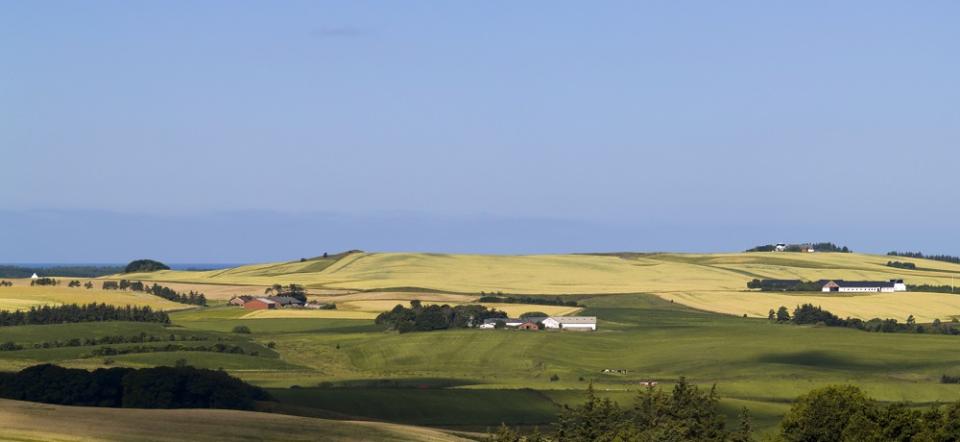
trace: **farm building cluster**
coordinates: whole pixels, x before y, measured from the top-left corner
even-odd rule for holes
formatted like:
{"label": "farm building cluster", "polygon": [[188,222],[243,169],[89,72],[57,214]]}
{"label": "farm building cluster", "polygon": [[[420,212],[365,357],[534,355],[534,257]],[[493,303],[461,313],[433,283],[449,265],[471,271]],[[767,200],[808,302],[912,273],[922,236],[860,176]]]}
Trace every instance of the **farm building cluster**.
{"label": "farm building cluster", "polygon": [[231,298],[228,302],[229,305],[239,306],[249,310],[260,310],[290,308],[309,308],[318,309],[329,308],[329,304],[313,302],[307,303],[297,298],[289,296],[263,296],[244,295]]}
{"label": "farm building cluster", "polygon": [[888,281],[853,281],[835,280],[823,281],[822,292],[883,292],[887,293],[907,291],[907,287],[903,279],[892,279]]}
{"label": "farm building cluster", "polygon": [[776,279],[755,279],[747,283],[748,289],[759,289],[763,291],[808,292],[818,291],[828,293],[832,292],[853,293],[881,293],[904,292],[909,289],[903,279],[892,279],[884,281],[850,281],[839,279],[811,281]]}
{"label": "farm building cluster", "polygon": [[555,329],[560,330],[595,331],[597,328],[597,318],[593,316],[556,316],[552,317],[501,318],[487,318],[479,328],[484,329],[492,329],[497,328],[497,323],[503,323],[502,327],[526,330]]}

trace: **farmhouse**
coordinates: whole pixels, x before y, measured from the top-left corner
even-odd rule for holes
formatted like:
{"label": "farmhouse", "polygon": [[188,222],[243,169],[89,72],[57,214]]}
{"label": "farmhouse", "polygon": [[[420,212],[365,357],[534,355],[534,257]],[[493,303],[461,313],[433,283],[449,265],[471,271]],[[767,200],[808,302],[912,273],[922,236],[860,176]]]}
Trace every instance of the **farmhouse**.
{"label": "farmhouse", "polygon": [[36,280],[39,279],[39,275],[37,273],[33,273],[31,277],[32,280]]}
{"label": "farmhouse", "polygon": [[229,305],[239,306],[243,307],[245,303],[255,299],[253,296],[245,295],[237,296],[230,299],[228,302]]}
{"label": "farmhouse", "polygon": [[290,307],[300,307],[304,306],[304,302],[296,298],[288,296],[271,296],[266,298],[277,303],[281,308]]}
{"label": "farmhouse", "polygon": [[517,327],[518,329],[523,330],[539,330],[539,325],[535,322],[527,321]]}
{"label": "farmhouse", "polygon": [[556,317],[549,317],[542,321],[545,327],[549,329],[578,330],[586,330],[595,331],[597,328],[597,318],[592,316],[558,316]]}
{"label": "farmhouse", "polygon": [[[305,303],[299,299],[287,296],[272,296],[258,297],[246,295],[241,295],[228,300],[228,304],[243,307],[249,309],[279,308],[296,307],[303,307]],[[263,307],[264,301],[268,301],[274,305],[273,307]]]}
{"label": "farmhouse", "polygon": [[888,293],[898,291],[906,291],[906,286],[902,280],[876,281],[854,281],[832,280],[825,282],[822,288],[822,292],[881,292]]}

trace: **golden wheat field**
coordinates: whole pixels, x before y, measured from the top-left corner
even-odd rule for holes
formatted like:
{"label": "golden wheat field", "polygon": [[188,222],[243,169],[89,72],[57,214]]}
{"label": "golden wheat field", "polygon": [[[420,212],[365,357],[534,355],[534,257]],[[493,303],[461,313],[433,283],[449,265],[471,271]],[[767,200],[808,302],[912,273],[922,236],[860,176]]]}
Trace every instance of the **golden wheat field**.
{"label": "golden wheat field", "polygon": [[935,319],[950,320],[954,316],[960,316],[960,295],[937,293],[902,292],[892,293],[864,294],[855,296],[833,295],[788,294],[768,292],[740,291],[706,291],[704,292],[675,292],[658,294],[661,298],[699,309],[704,310],[735,315],[747,315],[751,317],[767,317],[770,309],[776,310],[779,306],[786,306],[791,311],[798,305],[808,303],[820,306],[841,317],[854,317],[866,320],[874,318],[892,318],[903,321],[912,314],[918,322],[930,322]]}
{"label": "golden wheat field", "polygon": [[297,262],[262,264],[205,272],[168,271],[126,275],[128,279],[267,286],[276,283],[297,283],[316,289],[330,288],[364,290],[407,287],[467,294],[502,291],[511,294],[556,295],[724,290],[729,291],[744,290],[747,281],[757,278],[804,279],[879,279],[902,278],[913,284],[949,284],[960,275],[960,265],[928,260],[908,260],[918,264],[919,270],[905,270],[885,266],[890,257],[864,254],[812,253],[659,254],[615,256],[580,255],[533,255],[519,256],[431,254],[423,253],[352,253],[332,263]]}
{"label": "golden wheat field", "polygon": [[28,309],[33,306],[69,304],[102,303],[121,306],[125,305],[148,306],[155,309],[168,311],[183,310],[192,306],[172,302],[150,294],[127,291],[75,288],[66,287],[63,282],[58,286],[32,286],[20,284],[10,287],[0,287],[0,310],[15,310]]}
{"label": "golden wheat field", "polygon": [[466,295],[437,292],[359,292],[337,295],[312,295],[308,297],[319,302],[332,302],[337,303],[349,301],[388,300],[404,303],[414,300],[428,301],[442,303],[462,303],[475,302],[479,299],[479,295]]}

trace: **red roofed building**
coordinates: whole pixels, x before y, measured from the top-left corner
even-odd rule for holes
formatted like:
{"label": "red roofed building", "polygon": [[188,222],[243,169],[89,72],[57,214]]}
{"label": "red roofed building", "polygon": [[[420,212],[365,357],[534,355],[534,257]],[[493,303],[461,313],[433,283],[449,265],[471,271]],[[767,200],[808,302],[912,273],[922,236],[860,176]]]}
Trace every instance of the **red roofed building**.
{"label": "red roofed building", "polygon": [[262,298],[256,298],[251,300],[244,303],[243,306],[246,309],[253,310],[270,309],[274,309],[278,308],[278,303],[274,301],[268,299]]}

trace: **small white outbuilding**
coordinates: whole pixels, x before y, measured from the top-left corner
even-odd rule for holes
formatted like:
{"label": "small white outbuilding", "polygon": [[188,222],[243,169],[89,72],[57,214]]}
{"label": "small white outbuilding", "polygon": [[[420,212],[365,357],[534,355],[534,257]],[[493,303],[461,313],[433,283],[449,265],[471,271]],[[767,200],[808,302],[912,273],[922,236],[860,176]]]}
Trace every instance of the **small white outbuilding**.
{"label": "small white outbuilding", "polygon": [[32,280],[36,280],[40,278],[37,273],[33,273],[33,275],[31,277]]}

